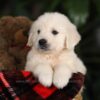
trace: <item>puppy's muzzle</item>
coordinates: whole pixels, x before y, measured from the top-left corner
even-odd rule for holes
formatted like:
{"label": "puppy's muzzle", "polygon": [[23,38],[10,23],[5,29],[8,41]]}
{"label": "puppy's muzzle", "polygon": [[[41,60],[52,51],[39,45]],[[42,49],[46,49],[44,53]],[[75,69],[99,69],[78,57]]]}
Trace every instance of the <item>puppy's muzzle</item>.
{"label": "puppy's muzzle", "polygon": [[47,40],[45,39],[40,39],[38,43],[39,44],[39,48],[42,49],[47,50],[48,48]]}

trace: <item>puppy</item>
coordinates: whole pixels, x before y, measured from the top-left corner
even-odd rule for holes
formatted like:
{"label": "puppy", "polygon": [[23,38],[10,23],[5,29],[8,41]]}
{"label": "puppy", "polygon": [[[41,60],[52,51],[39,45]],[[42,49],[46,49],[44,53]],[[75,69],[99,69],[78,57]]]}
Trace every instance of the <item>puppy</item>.
{"label": "puppy", "polygon": [[31,49],[28,54],[27,59],[25,70],[30,71],[32,71],[35,76],[37,77],[41,84],[42,84],[45,86],[51,86],[52,84],[52,83],[58,88],[64,88],[67,84],[73,73],[82,72],[80,73],[86,74],[86,69],[84,65],[80,59],[77,56],[74,51],[75,46],[77,45],[81,38],[75,26],[76,25],[73,25],[65,15],[55,12],[53,13],[46,13],[41,16],[33,23],[31,28],[30,31],[27,45],[31,47]]}

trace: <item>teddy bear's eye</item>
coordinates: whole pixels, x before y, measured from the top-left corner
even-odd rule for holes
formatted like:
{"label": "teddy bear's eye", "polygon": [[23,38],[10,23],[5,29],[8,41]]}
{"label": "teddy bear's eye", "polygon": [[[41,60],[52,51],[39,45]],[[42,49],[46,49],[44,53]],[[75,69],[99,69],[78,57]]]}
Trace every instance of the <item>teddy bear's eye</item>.
{"label": "teddy bear's eye", "polygon": [[58,31],[54,30],[52,30],[52,34],[57,35],[58,33]]}
{"label": "teddy bear's eye", "polygon": [[38,28],[37,33],[40,34],[40,29],[39,30]]}

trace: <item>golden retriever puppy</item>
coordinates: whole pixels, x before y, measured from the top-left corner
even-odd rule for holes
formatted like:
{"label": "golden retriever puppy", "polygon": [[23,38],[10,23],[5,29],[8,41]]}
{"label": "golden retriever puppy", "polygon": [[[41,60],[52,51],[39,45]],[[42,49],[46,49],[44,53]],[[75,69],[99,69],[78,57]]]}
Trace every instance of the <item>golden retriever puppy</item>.
{"label": "golden retriever puppy", "polygon": [[25,70],[32,71],[35,76],[37,77],[41,84],[42,84],[45,86],[50,86],[53,84],[58,88],[62,88],[66,86],[73,73],[75,73],[80,72],[84,74],[86,73],[86,69],[84,65],[80,59],[77,56],[74,51],[75,46],[77,45],[81,38],[75,26],[76,25],[73,25],[65,15],[56,12],[52,12],[50,13],[46,13],[40,16],[33,24],[30,30],[28,41],[27,45],[32,47],[28,54],[27,59]]}

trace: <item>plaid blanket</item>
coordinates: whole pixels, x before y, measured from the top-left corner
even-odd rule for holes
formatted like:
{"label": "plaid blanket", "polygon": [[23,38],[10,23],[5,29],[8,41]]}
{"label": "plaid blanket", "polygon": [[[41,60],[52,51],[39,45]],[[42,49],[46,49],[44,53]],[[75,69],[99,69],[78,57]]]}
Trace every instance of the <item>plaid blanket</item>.
{"label": "plaid blanket", "polygon": [[80,73],[74,73],[67,86],[63,89],[57,89],[56,87],[52,86],[49,88],[43,86],[39,83],[38,82],[34,77],[31,72],[24,71],[20,71],[14,70],[16,71],[1,71],[0,74],[0,100],[72,100],[72,98],[74,98],[79,91],[80,89],[84,83],[84,75],[83,75]]}

